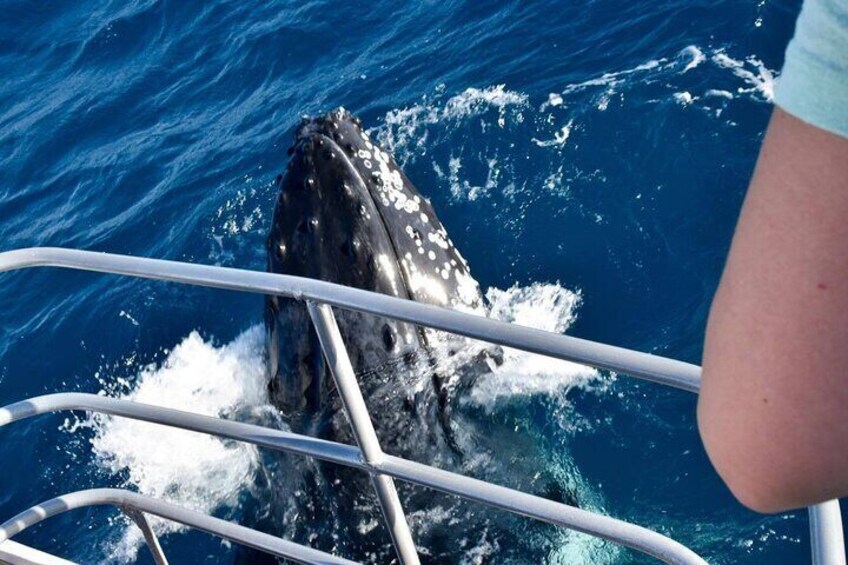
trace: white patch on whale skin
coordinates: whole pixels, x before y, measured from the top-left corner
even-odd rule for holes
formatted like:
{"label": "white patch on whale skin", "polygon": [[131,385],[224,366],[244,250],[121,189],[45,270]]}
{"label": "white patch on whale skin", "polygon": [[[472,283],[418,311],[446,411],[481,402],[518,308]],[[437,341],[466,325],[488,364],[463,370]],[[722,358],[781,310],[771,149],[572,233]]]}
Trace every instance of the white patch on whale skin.
{"label": "white patch on whale skin", "polygon": [[395,263],[386,253],[382,253],[377,256],[377,262],[380,268],[388,277],[390,281],[393,293],[396,295],[400,295],[397,284],[397,271],[395,267]]}
{"label": "white patch on whale skin", "polygon": [[481,303],[481,295],[479,283],[466,271],[454,269],[454,277],[457,283],[457,292],[458,302],[454,300],[453,307],[463,306],[469,309],[473,312],[483,314],[484,310]]}
{"label": "white patch on whale skin", "polygon": [[[418,255],[436,263],[435,269],[426,275],[420,271],[413,258],[417,258],[414,252],[408,252],[399,261],[398,265],[406,274],[411,293],[428,297],[436,303],[478,313],[483,302],[478,283],[467,273],[467,263],[455,249],[445,229],[437,220],[421,210],[421,202],[425,199],[404,183],[403,176],[388,153],[375,144],[365,143],[368,150],[360,149],[353,153],[353,158],[366,168],[371,169],[379,202],[383,207],[417,216],[413,222],[405,226],[404,231],[415,244]],[[387,258],[380,257],[377,263],[390,274]],[[449,297],[447,288],[455,288],[458,293]],[[392,288],[396,291],[397,280],[392,274]],[[443,252],[447,253],[448,257],[439,256]],[[460,272],[463,267],[466,272]]]}
{"label": "white patch on whale skin", "polygon": [[408,199],[403,206],[404,211],[410,214],[417,212],[420,206],[412,200]]}
{"label": "white patch on whale skin", "polygon": [[449,302],[447,294],[443,284],[439,281],[417,270],[413,270],[409,280],[413,293],[428,294],[437,304],[448,304]]}
{"label": "white patch on whale skin", "polygon": [[428,232],[428,240],[433,243],[434,243],[439,247],[444,250],[448,250],[448,243],[444,235],[440,232]]}

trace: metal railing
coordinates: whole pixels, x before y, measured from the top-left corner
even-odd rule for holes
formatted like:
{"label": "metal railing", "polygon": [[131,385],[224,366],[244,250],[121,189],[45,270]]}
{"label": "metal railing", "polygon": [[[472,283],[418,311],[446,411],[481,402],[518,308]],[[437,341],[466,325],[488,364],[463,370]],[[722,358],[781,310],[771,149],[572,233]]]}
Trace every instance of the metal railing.
{"label": "metal railing", "polygon": [[[617,519],[385,454],[381,449],[336,324],[333,306],[408,322],[530,352],[610,370],[696,393],[700,384],[700,368],[687,363],[543,331],[316,280],[268,273],[60,248],[31,248],[0,253],[0,272],[39,266],[53,266],[154,279],[305,300],[359,447],[355,447],[273,429],[127,401],[80,393],[59,393],[28,399],[0,409],[0,426],[29,417],[61,410],[82,410],[147,421],[251,443],[258,446],[303,455],[363,470],[371,475],[380,506],[401,564],[418,564],[418,555],[392,479],[399,479],[615,542],[673,564],[705,564],[704,560],[680,543],[653,531]],[[144,515],[155,514],[293,561],[308,563],[350,563],[344,559],[227,522],[126,491],[114,489],[97,489],[63,495],[21,513],[0,525],[0,559],[16,563],[48,563],[30,556],[40,553],[20,545],[11,546],[5,541],[29,526],[61,512],[88,505],[112,504],[121,508],[141,529],[157,563],[167,563],[160,546]],[[845,565],[844,541],[838,501],[831,501],[809,508],[813,564]]]}

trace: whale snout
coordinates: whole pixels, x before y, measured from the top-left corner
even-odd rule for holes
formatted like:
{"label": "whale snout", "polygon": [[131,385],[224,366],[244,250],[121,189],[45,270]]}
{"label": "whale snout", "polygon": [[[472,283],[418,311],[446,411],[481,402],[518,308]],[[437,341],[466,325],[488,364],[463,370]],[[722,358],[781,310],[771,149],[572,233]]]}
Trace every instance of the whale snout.
{"label": "whale snout", "polygon": [[[409,298],[393,240],[374,199],[375,178],[362,164],[358,154],[372,144],[357,120],[343,109],[318,118],[305,120],[297,128],[286,173],[278,178],[279,195],[267,244],[268,271],[323,280],[398,297]],[[292,300],[268,298],[265,318],[269,329],[269,360],[277,403],[289,414],[314,413],[327,408],[329,395],[333,388],[303,305]],[[417,329],[407,324],[340,310],[337,315],[342,334],[348,340],[356,340],[350,351],[353,365],[359,371],[381,366],[417,347]]]}
{"label": "whale snout", "polygon": [[345,153],[350,157],[355,155],[366,143],[371,144],[368,134],[362,128],[361,120],[342,107],[324,115],[312,118],[303,117],[295,132],[294,139],[294,144],[290,149],[290,153],[296,153],[302,145],[318,139],[328,140],[334,144],[336,149]]}
{"label": "whale snout", "polygon": [[280,191],[274,216],[274,222],[268,241],[270,271],[311,277],[398,296],[403,295],[396,267],[397,259],[391,237],[387,232],[368,185],[374,180],[358,168],[351,157],[366,141],[358,121],[343,109],[324,116],[303,122],[297,130],[287,171],[279,180]]}
{"label": "whale snout", "polygon": [[[296,129],[286,172],[278,178],[279,193],[268,242],[268,271],[322,280],[401,298],[473,311],[482,303],[479,288],[432,207],[408,179],[390,153],[371,140],[358,119],[342,108],[319,117],[304,119]],[[312,413],[332,406],[333,387],[303,305],[291,300],[268,298],[266,316],[269,333],[269,364],[274,382],[279,388],[280,405],[289,413]],[[336,315],[356,373],[374,373],[397,362],[415,358],[428,347],[427,333],[411,324],[353,312],[339,311]]]}

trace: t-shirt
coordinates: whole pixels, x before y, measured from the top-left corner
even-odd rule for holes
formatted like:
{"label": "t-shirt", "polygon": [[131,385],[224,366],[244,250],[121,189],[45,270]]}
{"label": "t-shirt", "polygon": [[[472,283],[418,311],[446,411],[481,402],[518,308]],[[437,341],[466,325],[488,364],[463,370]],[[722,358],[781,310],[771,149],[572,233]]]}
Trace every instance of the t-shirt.
{"label": "t-shirt", "polygon": [[848,137],[848,0],[805,0],[796,25],[795,34],[787,49],[785,64],[776,88],[775,103],[787,112],[808,123],[841,136]]}

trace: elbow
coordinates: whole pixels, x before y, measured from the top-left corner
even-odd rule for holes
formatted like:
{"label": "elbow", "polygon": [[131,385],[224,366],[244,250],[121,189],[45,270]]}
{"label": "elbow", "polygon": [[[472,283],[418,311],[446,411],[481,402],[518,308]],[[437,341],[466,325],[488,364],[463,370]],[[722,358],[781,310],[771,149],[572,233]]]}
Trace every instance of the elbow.
{"label": "elbow", "polygon": [[757,513],[770,514],[788,510],[794,506],[784,497],[779,489],[775,489],[769,481],[765,480],[762,475],[758,475],[754,469],[750,469],[746,472],[742,472],[732,464],[726,465],[719,460],[713,462],[720,476],[736,500],[747,508]]}
{"label": "elbow", "polygon": [[776,513],[799,505],[789,493],[795,490],[792,486],[792,477],[788,475],[787,468],[772,450],[773,440],[758,434],[756,425],[741,425],[725,411],[711,410],[710,397],[701,397],[698,404],[698,426],[705,449],[712,464],[735,498],[747,508],[760,513]]}
{"label": "elbow", "polygon": [[774,514],[792,509],[794,506],[779,496],[774,492],[761,486],[749,484],[743,481],[738,481],[734,483],[726,482],[736,500],[749,509],[755,512],[765,514]]}
{"label": "elbow", "polygon": [[795,491],[790,486],[798,477],[800,457],[787,457],[790,451],[792,430],[786,427],[785,418],[777,418],[775,414],[785,411],[778,398],[764,392],[765,386],[754,375],[774,372],[758,367],[751,367],[746,357],[726,341],[725,333],[716,332],[714,327],[708,329],[703,361],[701,390],[698,397],[697,412],[698,429],[707,454],[716,471],[737,500],[751,510],[762,513],[773,513],[792,507],[795,501],[787,494]]}

